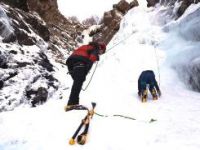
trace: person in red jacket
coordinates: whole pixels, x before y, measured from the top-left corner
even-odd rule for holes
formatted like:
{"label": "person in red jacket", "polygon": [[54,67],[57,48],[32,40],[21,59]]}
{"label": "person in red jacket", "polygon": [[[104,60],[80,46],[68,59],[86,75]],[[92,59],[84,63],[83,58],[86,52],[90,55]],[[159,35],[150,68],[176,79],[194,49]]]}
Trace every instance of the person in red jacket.
{"label": "person in red jacket", "polygon": [[75,50],[73,52],[69,57],[66,62],[69,72],[73,80],[73,84],[71,90],[71,91],[67,105],[65,107],[65,111],[72,106],[77,105],[79,105],[79,96],[83,83],[84,82],[89,71],[91,69],[94,62],[99,61],[99,55],[104,54],[106,49],[106,45],[102,42],[91,42],[87,45],[83,45],[78,48]]}

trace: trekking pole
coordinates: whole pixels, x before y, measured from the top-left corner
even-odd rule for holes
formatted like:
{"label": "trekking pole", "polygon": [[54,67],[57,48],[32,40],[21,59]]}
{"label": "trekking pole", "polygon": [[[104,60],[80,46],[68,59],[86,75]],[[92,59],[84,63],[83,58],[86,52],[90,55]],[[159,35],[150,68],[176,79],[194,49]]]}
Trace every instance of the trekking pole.
{"label": "trekking pole", "polygon": [[77,140],[78,144],[83,145],[86,143],[88,130],[89,128],[89,122],[86,126],[84,131],[82,131],[84,132],[80,134],[77,138]]}
{"label": "trekking pole", "polygon": [[77,136],[79,132],[83,126],[86,119],[87,119],[87,114],[85,117],[81,122],[79,126],[72,137],[69,141],[70,146],[71,145],[74,145],[75,143],[75,139]]}
{"label": "trekking pole", "polygon": [[92,108],[90,111],[89,109],[87,114],[81,122],[77,129],[72,137],[69,141],[70,146],[71,145],[74,145],[75,144],[75,140],[79,132],[82,128],[85,124],[86,126],[86,127],[82,134],[80,135],[79,135],[78,139],[78,143],[83,145],[84,144],[85,144],[88,131],[90,118],[91,115],[91,119],[94,113],[94,109],[96,105],[96,103],[92,102]]}
{"label": "trekking pole", "polygon": [[96,107],[96,103],[92,103],[92,109],[93,110],[89,111],[89,113],[86,120],[84,121],[86,121],[85,124],[85,128],[83,132],[77,137],[77,141],[80,145],[84,145],[86,142],[89,128],[90,124],[90,120],[91,120],[94,114],[94,108]]}

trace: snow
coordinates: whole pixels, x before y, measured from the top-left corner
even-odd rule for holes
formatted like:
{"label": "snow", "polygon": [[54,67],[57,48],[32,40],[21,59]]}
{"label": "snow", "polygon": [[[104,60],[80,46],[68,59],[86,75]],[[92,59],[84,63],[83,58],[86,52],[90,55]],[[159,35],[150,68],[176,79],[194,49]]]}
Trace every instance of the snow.
{"label": "snow", "polygon": [[[60,88],[58,92],[50,97],[49,101],[43,105],[34,108],[30,108],[26,105],[18,107],[13,111],[0,113],[0,150],[43,150],[52,149],[64,150],[68,149],[79,150],[129,150],[133,149],[142,150],[175,150],[179,149],[184,150],[199,150],[200,144],[200,94],[189,89],[182,81],[174,70],[174,66],[181,62],[186,62],[194,56],[188,50],[196,50],[199,45],[199,41],[192,41],[186,40],[178,30],[171,28],[167,32],[165,29],[173,23],[177,25],[181,23],[187,26],[187,22],[182,18],[176,21],[171,20],[166,24],[159,23],[160,19],[159,14],[161,7],[157,6],[156,8],[148,8],[140,7],[130,10],[123,20],[119,31],[108,45],[108,51],[100,59],[97,69],[87,90],[81,92],[81,98],[80,103],[90,107],[91,100],[97,103],[96,112],[105,115],[109,117],[103,117],[96,115],[92,119],[87,143],[83,146],[77,144],[73,146],[69,145],[68,142],[86,113],[83,111],[78,111],[64,112],[63,108],[67,101],[70,91],[72,80],[67,74],[67,69],[58,65],[52,61],[56,69],[55,76],[60,80]],[[137,96],[137,80],[140,73],[146,69],[153,69],[162,91],[162,96],[158,101],[153,101],[150,95],[147,103],[141,103]],[[114,117],[115,114],[128,116],[137,119],[133,120],[118,117]],[[94,66],[83,87],[86,87],[94,70]],[[186,33],[190,30],[184,30],[184,26],[180,26]],[[150,123],[151,119],[157,120]],[[184,75],[187,72],[180,72]],[[198,61],[200,59],[196,58],[194,60]],[[63,99],[59,100],[60,96]]]}

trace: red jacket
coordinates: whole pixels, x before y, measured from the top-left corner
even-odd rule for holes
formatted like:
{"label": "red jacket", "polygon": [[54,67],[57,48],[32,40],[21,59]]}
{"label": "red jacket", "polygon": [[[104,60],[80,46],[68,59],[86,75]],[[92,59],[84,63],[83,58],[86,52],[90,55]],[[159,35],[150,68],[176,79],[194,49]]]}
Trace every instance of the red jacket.
{"label": "red jacket", "polygon": [[79,49],[74,50],[71,56],[67,59],[66,63],[68,67],[69,72],[71,72],[72,71],[74,66],[77,65],[79,65],[81,63],[85,64],[85,65],[87,69],[88,72],[91,68],[94,62],[99,60],[99,49],[96,45],[96,47],[92,45],[84,45],[78,48]]}
{"label": "red jacket", "polygon": [[75,50],[74,51],[70,57],[75,57],[73,56],[80,57],[84,57],[84,58],[89,60],[90,61],[94,62],[99,60],[99,55],[98,53],[99,49],[97,49],[94,47],[90,45],[84,45]]}
{"label": "red jacket", "polygon": [[105,53],[106,47],[107,46],[103,43],[91,42],[87,45],[84,45],[80,47],[73,51],[72,55],[67,59],[66,63],[68,67],[69,72],[72,72],[74,67],[81,64],[85,66],[87,70],[87,73],[90,70],[94,62],[99,60],[99,55]]}

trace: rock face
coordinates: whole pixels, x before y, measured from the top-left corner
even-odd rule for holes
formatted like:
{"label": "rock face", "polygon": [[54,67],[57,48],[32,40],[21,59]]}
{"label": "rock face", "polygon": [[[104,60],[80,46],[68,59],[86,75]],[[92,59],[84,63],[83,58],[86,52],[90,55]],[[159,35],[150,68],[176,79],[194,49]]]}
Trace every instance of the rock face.
{"label": "rock face", "polygon": [[182,0],[181,6],[179,8],[177,14],[179,18],[191,4],[196,3],[196,5],[199,1],[200,3],[200,0],[194,0],[196,1],[192,0]]}
{"label": "rock face", "polygon": [[113,5],[113,9],[107,12],[105,12],[102,20],[100,28],[94,32],[91,33],[91,36],[93,36],[93,40],[96,41],[100,40],[101,41],[106,42],[104,43],[108,44],[112,38],[116,33],[119,30],[120,26],[120,22],[123,17],[128,11],[129,10],[134,7],[138,6],[138,4],[137,0],[135,0],[130,3],[126,2],[125,0],[121,0],[118,4]]}
{"label": "rock face", "polygon": [[[177,16],[180,17],[191,4],[198,4],[196,3],[200,2],[200,0],[161,0],[160,3],[162,5],[169,5],[173,6],[176,2],[181,2],[180,8],[179,6],[177,13]],[[146,0],[149,1],[157,1],[155,0]],[[156,5],[151,5],[154,6]]]}
{"label": "rock face", "polygon": [[193,60],[195,61],[189,61],[191,62],[187,63],[180,64],[176,66],[174,66],[174,69],[177,71],[180,78],[185,84],[188,87],[193,90],[197,92],[200,92],[200,75],[199,77],[200,71],[200,63],[199,59],[200,60],[198,56],[195,56],[197,57]]}
{"label": "rock face", "polygon": [[147,7],[152,7],[156,5],[158,2],[159,4],[159,0],[147,0]]}
{"label": "rock face", "polygon": [[27,0],[0,0],[3,2],[10,5],[10,6],[15,7],[16,7],[25,11],[29,11],[28,10]]}
{"label": "rock face", "polygon": [[[73,22],[72,20],[68,19],[67,19],[60,13],[58,9],[57,0],[1,0],[5,3],[23,10],[30,13],[38,13],[40,17],[44,20],[49,31],[49,34],[43,33],[47,35],[50,41],[49,44],[49,49],[51,49],[54,51],[55,57],[63,57],[61,53],[59,51],[57,47],[56,49],[57,46],[61,48],[66,49],[66,53],[72,50],[76,47],[82,31],[86,29],[86,26],[85,26],[78,22]],[[35,24],[35,20],[30,20],[33,21]],[[31,41],[28,42],[31,43]]]}
{"label": "rock face", "polygon": [[192,65],[190,69],[189,71],[188,69],[189,75],[188,83],[186,84],[189,84],[191,88],[195,90],[196,91],[200,92],[200,75],[199,77],[200,73],[200,67],[198,66],[200,66],[199,62],[198,64]]}
{"label": "rock face", "polygon": [[169,5],[173,6],[176,2],[181,2],[180,8],[179,6],[177,13],[177,16],[180,17],[191,4],[198,4],[196,3],[200,2],[200,0],[146,0],[147,2],[147,6],[149,7],[153,7],[158,3],[160,3],[162,5]]}
{"label": "rock face", "polygon": [[[8,43],[17,41],[19,44],[24,45],[31,45],[35,44],[36,40],[34,36],[30,36],[32,30],[37,34],[41,36],[45,41],[48,41],[50,37],[50,34],[48,29],[44,21],[41,20],[40,17],[35,14],[33,15],[29,13],[24,14],[24,12],[17,9],[13,9],[10,7],[6,7],[6,8],[8,11],[6,15],[1,8],[1,12],[2,17],[0,25],[2,29],[1,32],[1,36],[4,37],[3,42]],[[13,20],[11,21],[7,18],[12,18]],[[16,15],[17,14],[21,15],[20,16],[20,17]],[[19,30],[22,29],[24,30]]]}
{"label": "rock face", "polygon": [[23,10],[10,7],[10,6],[0,3],[0,56],[0,111],[12,110],[17,106],[21,104],[28,103],[33,106],[38,103],[42,103],[46,101],[49,95],[52,90],[57,91],[58,80],[53,76],[54,69],[47,55],[48,46],[46,42],[48,42],[50,38],[50,33],[46,24],[40,17],[37,13],[32,13],[24,12]]}
{"label": "rock face", "polygon": [[[57,48],[57,46],[67,50],[68,52],[72,50],[78,46],[77,44],[81,41],[82,37],[81,33],[87,28],[87,25],[83,25],[77,21],[75,22],[69,19],[67,19],[61,14],[60,13],[58,9],[57,0],[21,0],[23,1],[16,0],[18,1],[10,0],[2,0],[5,2],[11,4],[11,5],[30,12],[30,13],[37,12],[42,19],[44,20],[49,31],[49,33],[48,34],[44,33],[45,37],[43,38],[50,40],[49,45],[49,49],[52,49],[54,51],[55,57],[59,58],[61,57],[62,59],[63,55]],[[108,43],[116,32],[118,31],[121,19],[127,12],[130,9],[136,6],[138,6],[138,4],[137,0],[134,0],[130,3],[126,2],[125,0],[121,0],[118,4],[113,5],[113,10],[106,12],[102,20],[101,27],[95,32],[91,33],[92,37],[95,33],[94,40],[101,38],[102,40],[103,38],[105,43]],[[33,43],[31,39],[27,39],[26,43],[29,44]],[[12,40],[16,37],[12,37],[12,35],[8,41]],[[33,21],[34,22],[33,18],[31,21]],[[25,36],[24,34],[24,38],[26,39]]]}
{"label": "rock face", "polygon": [[[77,38],[84,29],[86,29],[86,27],[80,23],[78,22],[72,22],[71,20],[67,19],[60,13],[58,9],[57,0],[27,0],[27,3],[29,11],[34,11],[38,13],[44,20],[47,24],[48,28],[50,32],[50,42],[62,48],[69,50],[69,51],[74,49],[77,45],[78,41],[77,42]],[[51,46],[51,48],[53,48],[54,49],[56,47]]]}

